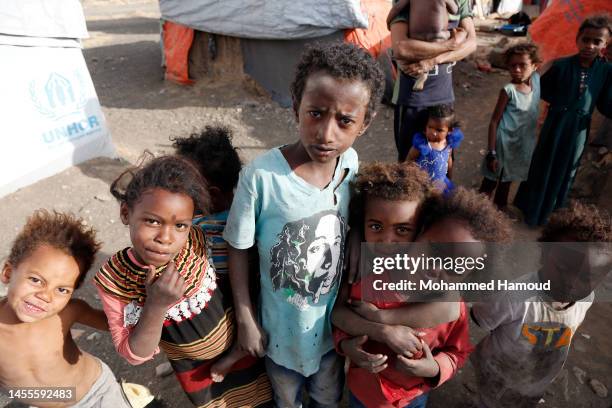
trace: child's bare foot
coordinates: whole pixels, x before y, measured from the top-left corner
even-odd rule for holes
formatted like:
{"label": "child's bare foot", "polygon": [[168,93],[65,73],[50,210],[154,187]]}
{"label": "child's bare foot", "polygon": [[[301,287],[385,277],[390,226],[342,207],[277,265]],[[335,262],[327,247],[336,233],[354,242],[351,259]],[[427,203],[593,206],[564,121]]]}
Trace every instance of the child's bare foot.
{"label": "child's bare foot", "polygon": [[210,371],[211,375],[211,379],[215,382],[221,382],[224,380],[225,376],[236,362],[249,354],[239,350],[234,346],[231,351],[226,355],[222,357],[215,363],[211,367]]}

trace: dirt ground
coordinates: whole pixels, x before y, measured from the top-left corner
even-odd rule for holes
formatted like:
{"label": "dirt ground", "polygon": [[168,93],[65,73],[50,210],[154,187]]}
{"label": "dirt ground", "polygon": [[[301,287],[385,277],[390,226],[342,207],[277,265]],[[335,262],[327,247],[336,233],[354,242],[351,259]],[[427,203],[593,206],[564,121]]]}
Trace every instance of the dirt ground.
{"label": "dirt ground", "polygon": [[[100,263],[116,251],[129,245],[127,230],[119,221],[117,204],[109,195],[109,184],[125,167],[136,162],[145,148],[155,153],[170,152],[170,138],[186,135],[208,124],[219,123],[230,126],[234,131],[234,141],[246,162],[269,148],[295,140],[296,126],[291,111],[281,108],[264,95],[259,95],[238,83],[204,82],[188,87],[163,82],[159,38],[159,13],[157,2],[149,0],[83,0],[90,38],[84,41],[84,52],[118,155],[118,159],[96,159],[71,168],[0,199],[0,231],[4,238],[0,243],[0,260],[7,255],[12,239],[33,210],[43,207],[76,213],[97,229],[104,244],[86,284],[76,295],[101,306],[90,279]],[[589,312],[585,321],[574,338],[570,355],[563,372],[547,392],[541,407],[612,407],[612,394],[602,399],[589,386],[590,379],[596,379],[612,391],[612,303],[595,303]],[[466,140],[457,153],[454,173],[457,184],[475,187],[480,183],[479,168],[484,152],[488,122],[499,91],[507,79],[504,72],[483,73],[475,69],[473,62],[460,62],[454,71],[458,118],[463,122]],[[132,367],[117,356],[107,333],[91,338],[92,329],[80,326],[79,346],[106,361],[119,378],[145,385],[169,407],[190,407],[174,376],[156,377],[154,368],[165,361],[163,354],[140,366]],[[354,145],[362,161],[392,161],[395,157],[392,129],[393,110],[384,106],[367,134]],[[431,393],[430,407],[469,407],[476,396],[472,371],[468,363],[449,383]],[[517,240],[533,240],[538,232],[516,224]],[[594,199],[610,210],[610,179],[604,192]],[[581,384],[575,374],[575,366],[586,372],[586,381]],[[475,343],[484,333],[475,327],[471,334]],[[10,402],[0,395],[0,407]]]}

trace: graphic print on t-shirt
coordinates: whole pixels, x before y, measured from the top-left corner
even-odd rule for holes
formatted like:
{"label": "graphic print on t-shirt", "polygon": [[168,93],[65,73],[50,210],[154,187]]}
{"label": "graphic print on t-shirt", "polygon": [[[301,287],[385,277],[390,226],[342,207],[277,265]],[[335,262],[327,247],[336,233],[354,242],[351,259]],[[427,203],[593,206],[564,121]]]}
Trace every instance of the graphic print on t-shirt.
{"label": "graphic print on t-shirt", "polygon": [[313,215],[284,225],[281,232],[277,237],[277,241],[271,248],[270,253],[271,259],[270,274],[273,290],[281,292],[287,301],[299,309],[304,310],[319,302],[319,298],[329,292],[337,282],[341,273],[346,229],[346,224],[343,218],[335,210],[328,210]]}

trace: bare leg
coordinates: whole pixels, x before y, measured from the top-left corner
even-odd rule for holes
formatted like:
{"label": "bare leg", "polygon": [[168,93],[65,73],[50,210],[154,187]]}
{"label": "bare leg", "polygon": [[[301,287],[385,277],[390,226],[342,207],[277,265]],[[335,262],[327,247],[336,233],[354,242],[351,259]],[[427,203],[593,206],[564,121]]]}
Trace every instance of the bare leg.
{"label": "bare leg", "polygon": [[211,367],[210,371],[212,380],[215,382],[222,382],[225,376],[229,371],[233,365],[241,359],[249,355],[246,352],[238,350],[235,345],[234,345],[228,354],[222,357],[215,363]]}
{"label": "bare leg", "polygon": [[424,85],[428,77],[428,73],[426,72],[418,76],[413,86],[413,90],[416,91],[422,91],[424,87]]}

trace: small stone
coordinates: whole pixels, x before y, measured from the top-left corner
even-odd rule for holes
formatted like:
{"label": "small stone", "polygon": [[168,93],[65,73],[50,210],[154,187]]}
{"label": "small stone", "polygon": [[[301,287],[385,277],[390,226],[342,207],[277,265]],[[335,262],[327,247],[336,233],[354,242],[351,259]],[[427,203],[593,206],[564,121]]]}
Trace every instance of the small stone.
{"label": "small stone", "polygon": [[103,194],[99,194],[94,196],[95,199],[102,202],[106,202],[110,200],[110,197],[107,195]]}
{"label": "small stone", "polygon": [[486,154],[486,153],[485,149],[481,149],[480,148],[479,153],[481,156],[485,156]]}
{"label": "small stone", "polygon": [[585,333],[581,333],[581,336],[588,340],[592,337],[590,335]]}
{"label": "small stone", "polygon": [[164,377],[169,375],[172,374],[173,370],[169,362],[165,362],[157,366],[155,370],[155,373],[157,377]]}
{"label": "small stone", "polygon": [[541,398],[538,402],[538,404],[542,404],[546,402],[544,398]]}
{"label": "small stone", "polygon": [[572,369],[573,372],[575,377],[577,378],[580,384],[584,384],[585,382],[587,372],[585,371],[580,368],[576,366],[575,365]]}
{"label": "small stone", "polygon": [[598,154],[600,155],[604,155],[608,153],[608,148],[604,147],[600,147],[598,150]]}
{"label": "small stone", "polygon": [[85,338],[89,341],[91,341],[96,340],[100,338],[102,338],[101,337],[100,333],[96,332],[94,332],[92,333]]}
{"label": "small stone", "polygon": [[70,332],[73,339],[76,340],[80,337],[85,333],[85,330],[79,329],[70,329]]}
{"label": "small stone", "polygon": [[601,398],[606,398],[608,395],[608,391],[604,384],[601,383],[601,382],[596,379],[591,379],[589,383],[591,387],[591,388],[596,395]]}

